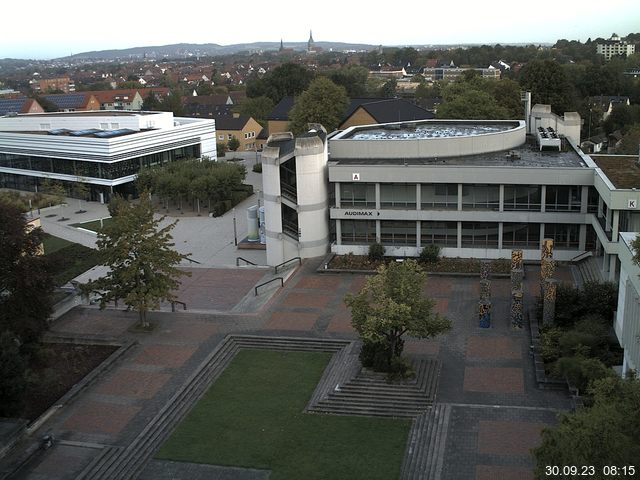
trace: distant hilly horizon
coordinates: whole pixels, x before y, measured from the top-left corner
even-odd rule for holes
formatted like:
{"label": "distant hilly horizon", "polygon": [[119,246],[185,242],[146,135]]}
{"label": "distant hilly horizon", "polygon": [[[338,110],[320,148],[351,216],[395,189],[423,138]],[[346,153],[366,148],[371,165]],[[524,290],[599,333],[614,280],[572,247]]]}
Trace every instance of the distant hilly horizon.
{"label": "distant hilly horizon", "polygon": [[[277,51],[280,47],[280,42],[253,42],[228,45],[222,45],[214,43],[197,44],[189,43],[183,43],[164,45],[90,51],[57,58],[57,60],[72,59],[112,59],[137,57],[141,58],[145,56],[151,57],[204,56],[230,55],[242,52],[259,51]],[[316,47],[320,47],[323,51],[370,50],[380,47],[378,45],[355,43],[319,41],[314,43]],[[423,47],[444,48],[454,46],[463,46],[480,45],[484,43],[444,44],[426,44],[402,45],[383,45],[387,47]],[[299,51],[307,50],[307,42],[284,42],[284,48]],[[532,42],[522,43],[499,43],[503,45],[530,45]],[[537,45],[552,45],[545,42],[533,42]]]}

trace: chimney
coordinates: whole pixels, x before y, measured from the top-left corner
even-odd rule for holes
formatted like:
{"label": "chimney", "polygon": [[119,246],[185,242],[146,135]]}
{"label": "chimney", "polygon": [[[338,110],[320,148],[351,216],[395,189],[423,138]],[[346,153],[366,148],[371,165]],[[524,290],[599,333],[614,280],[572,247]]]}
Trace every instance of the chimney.
{"label": "chimney", "polygon": [[240,114],[236,112],[233,113],[233,118],[239,118],[240,116]]}

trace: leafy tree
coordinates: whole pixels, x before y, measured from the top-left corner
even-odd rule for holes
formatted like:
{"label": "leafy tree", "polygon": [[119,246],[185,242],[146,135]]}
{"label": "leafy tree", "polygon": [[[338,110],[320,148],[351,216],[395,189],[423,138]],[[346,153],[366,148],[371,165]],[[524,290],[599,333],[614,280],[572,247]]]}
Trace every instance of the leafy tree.
{"label": "leafy tree", "polygon": [[160,111],[173,112],[174,116],[182,116],[184,112],[184,107],[182,101],[182,96],[178,90],[174,88],[169,94],[162,102],[160,107]]}
{"label": "leafy tree", "polygon": [[636,264],[636,265],[640,266],[640,234],[638,234],[631,244],[633,248],[634,252],[633,260]]}
{"label": "leafy tree", "polygon": [[395,98],[397,89],[397,82],[395,78],[392,78],[384,83],[380,89],[379,94],[381,97],[388,98]]}
{"label": "leafy tree", "polygon": [[240,142],[235,136],[231,136],[233,137],[227,142],[227,147],[229,151],[235,152],[240,146]]}
{"label": "leafy tree", "polygon": [[367,280],[362,290],[357,294],[347,294],[344,300],[347,306],[351,309],[353,326],[366,344],[383,344],[385,348],[387,365],[391,366],[395,358],[399,358],[402,352],[403,341],[402,337],[406,334],[419,338],[431,338],[451,330],[451,322],[434,311],[434,301],[424,297],[423,291],[426,274],[414,260],[407,260],[403,262],[393,262],[379,267],[376,275]]}
{"label": "leafy tree", "polygon": [[349,98],[365,97],[367,93],[367,87],[368,71],[365,67],[357,65],[351,65],[330,72],[327,77],[337,85],[344,87]]}
{"label": "leafy tree", "polygon": [[103,277],[90,282],[83,287],[87,291],[96,291],[101,292],[100,307],[104,308],[109,301],[123,299],[125,304],[139,313],[140,325],[145,328],[150,327],[146,315],[148,311],[158,307],[162,301],[171,301],[176,299],[174,292],[180,284],[179,277],[190,274],[177,268],[178,264],[189,256],[176,252],[173,247],[171,232],[177,221],[163,227],[159,227],[164,218],[154,219],[152,206],[149,193],[143,192],[138,203],[120,202],[116,209],[113,221],[103,227],[98,234],[97,245],[102,263],[109,267],[109,272]]}
{"label": "leafy tree", "polygon": [[290,127],[293,132],[298,134],[306,131],[308,123],[321,123],[329,133],[337,128],[345,115],[348,105],[348,99],[344,87],[335,85],[332,81],[324,77],[319,77],[310,84],[308,89],[297,98],[293,107],[290,113]]}
{"label": "leafy tree", "polygon": [[550,465],[590,465],[595,467],[595,475],[589,477],[599,480],[612,478],[603,474],[603,467],[614,465],[620,466],[637,465],[637,459],[640,455],[640,381],[634,378],[622,379],[616,376],[611,376],[594,382],[590,390],[593,400],[593,406],[581,409],[574,412],[561,414],[559,424],[542,430],[542,444],[533,451],[536,459],[535,479],[549,478],[545,473],[545,466]]}
{"label": "leafy tree", "polygon": [[552,60],[533,60],[522,67],[519,76],[519,84],[526,90],[532,92],[532,100],[533,104],[546,104],[551,105],[552,110],[561,115],[566,111],[572,111],[576,109],[574,98],[575,94],[573,86],[569,82],[566,74],[561,65]]}
{"label": "leafy tree", "polygon": [[259,96],[261,97],[247,98],[239,107],[239,113],[252,117],[264,127],[266,127],[266,117],[273,109],[274,105],[273,101],[268,97],[264,96]]}
{"label": "leafy tree", "polygon": [[26,362],[20,351],[20,342],[11,331],[5,331],[0,334],[0,417],[10,417],[19,412],[21,405],[21,401],[27,385],[26,380]]}
{"label": "leafy tree", "polygon": [[161,107],[161,103],[152,89],[143,101],[142,110],[147,111],[159,111]]}
{"label": "leafy tree", "polygon": [[314,73],[308,70],[303,66],[292,63],[285,63],[264,75],[262,78],[254,77],[247,81],[247,96],[252,98],[262,96],[268,96],[276,105],[284,96],[295,96],[306,90],[314,77]]}
{"label": "leafy tree", "polygon": [[462,92],[454,96],[446,95],[445,100],[438,108],[437,114],[438,118],[449,119],[453,118],[458,119],[504,119],[508,115],[506,109],[500,106],[490,94],[478,90],[470,89]]}
{"label": "leafy tree", "polygon": [[12,331],[22,344],[35,342],[46,328],[48,319],[52,309],[52,301],[53,283],[46,257],[40,254],[43,235],[41,228],[30,228],[20,210],[15,206],[0,201],[0,332]]}

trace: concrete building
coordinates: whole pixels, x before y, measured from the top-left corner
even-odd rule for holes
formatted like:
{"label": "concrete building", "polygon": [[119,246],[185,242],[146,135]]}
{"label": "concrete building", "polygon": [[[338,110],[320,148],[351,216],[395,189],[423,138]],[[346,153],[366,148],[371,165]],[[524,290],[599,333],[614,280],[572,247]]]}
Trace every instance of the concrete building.
{"label": "concrete building", "polygon": [[133,182],[139,169],[145,166],[157,165],[182,159],[207,157],[216,161],[216,145],[215,122],[211,120],[184,118],[174,118],[171,112],[94,111],[90,112],[47,113],[0,117],[0,187],[37,191],[45,180],[59,181],[71,191],[72,184],[79,181],[89,184],[91,200],[107,201],[112,193],[130,194],[134,191]]}
{"label": "concrete building", "polygon": [[596,45],[596,53],[603,56],[605,60],[609,60],[614,56],[618,56],[623,55],[628,57],[635,53],[635,45],[622,40],[616,33],[613,33],[610,39],[599,42]]}
{"label": "concrete building", "polygon": [[637,371],[640,367],[640,322],[640,267],[633,261],[634,251],[632,244],[638,233],[620,233],[620,247],[618,255],[620,260],[620,275],[618,289],[618,307],[614,321],[614,329],[620,345],[624,350],[622,373],[624,375],[631,371]]}
{"label": "concrete building", "polygon": [[[271,201],[279,207],[265,211],[271,238],[283,239],[294,247],[288,249],[277,243],[277,254],[267,254],[268,261],[285,260],[290,256],[311,256],[305,248],[313,241],[314,252],[325,252],[367,254],[370,243],[381,242],[389,256],[416,256],[425,245],[441,245],[444,256],[482,258],[509,258],[512,248],[524,249],[525,259],[538,260],[542,238],[554,238],[556,260],[569,260],[586,252],[593,252],[599,259],[604,278],[615,280],[619,271],[618,238],[620,231],[640,231],[640,167],[606,157],[588,157],[576,145],[579,140],[580,116],[570,111],[561,117],[553,114],[548,106],[535,105],[527,121],[421,121],[350,127],[327,137],[328,157],[323,160],[316,145],[307,155],[304,142],[286,135],[287,149],[280,145],[281,137],[273,137],[264,152],[263,179],[266,205]],[[299,217],[310,204],[319,209],[326,204],[330,207],[325,222],[312,222],[302,227]],[[303,189],[299,187],[301,165],[306,165],[308,154],[316,175],[327,175],[323,178],[313,178],[306,171],[304,180],[317,186]],[[322,181],[327,184],[327,197],[319,194]],[[284,227],[286,219],[292,219],[289,230]],[[308,192],[313,194],[312,200],[302,199]],[[287,189],[296,184],[288,200]],[[280,170],[268,165],[286,165]],[[330,237],[323,241],[327,227]]]}
{"label": "concrete building", "polygon": [[317,126],[307,134],[294,138],[291,133],[282,133],[271,135],[262,153],[263,183],[265,227],[267,250],[267,264],[277,265],[294,257],[308,258],[325,255],[329,244],[328,201],[327,166],[328,154],[327,149],[326,132],[321,126]]}

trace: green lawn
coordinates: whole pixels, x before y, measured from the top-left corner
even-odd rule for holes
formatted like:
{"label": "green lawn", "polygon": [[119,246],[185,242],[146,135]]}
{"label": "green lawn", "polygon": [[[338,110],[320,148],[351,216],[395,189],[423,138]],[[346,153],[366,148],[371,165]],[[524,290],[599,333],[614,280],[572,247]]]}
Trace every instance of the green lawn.
{"label": "green lawn", "polygon": [[261,350],[241,350],[220,377],[156,454],[156,458],[172,460],[272,470],[271,480],[336,479],[390,480],[398,479],[411,421],[384,418],[306,414],[303,410],[330,358],[330,354],[301,352],[280,352]]}
{"label": "green lawn", "polygon": [[98,255],[98,251],[51,235],[45,234],[43,242],[45,255],[49,258],[53,273],[55,286],[61,286],[98,264],[99,260]]}
{"label": "green lawn", "polygon": [[[100,219],[82,223],[71,224],[71,226],[75,227],[79,227],[96,232],[100,230],[101,226],[101,222]],[[108,224],[113,220],[109,217],[102,219],[102,227]]]}

